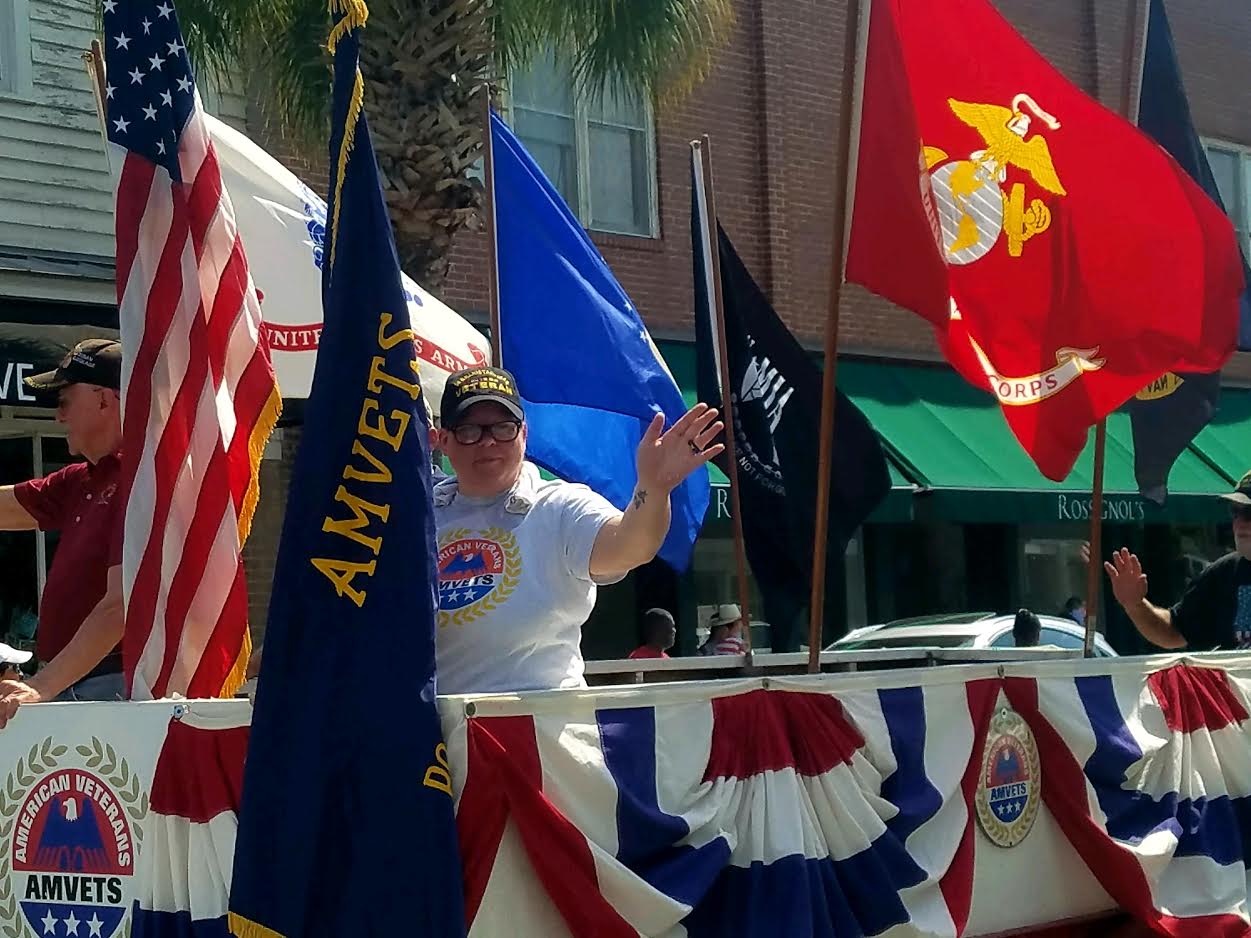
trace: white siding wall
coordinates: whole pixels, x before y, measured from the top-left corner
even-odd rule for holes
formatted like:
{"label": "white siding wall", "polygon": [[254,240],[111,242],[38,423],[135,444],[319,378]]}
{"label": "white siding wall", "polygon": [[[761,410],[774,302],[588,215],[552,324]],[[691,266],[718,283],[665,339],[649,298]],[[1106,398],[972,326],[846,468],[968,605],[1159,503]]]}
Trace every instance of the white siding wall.
{"label": "white siding wall", "polygon": [[[16,0],[0,0],[0,16],[27,16],[28,42],[18,43],[17,54],[29,58],[29,83],[12,91],[0,91],[0,246],[9,251],[25,248],[111,258],[113,254],[113,198],[101,131],[87,75],[80,56],[94,38],[99,0]],[[239,94],[219,95],[202,86],[206,107],[242,130],[246,103]]]}

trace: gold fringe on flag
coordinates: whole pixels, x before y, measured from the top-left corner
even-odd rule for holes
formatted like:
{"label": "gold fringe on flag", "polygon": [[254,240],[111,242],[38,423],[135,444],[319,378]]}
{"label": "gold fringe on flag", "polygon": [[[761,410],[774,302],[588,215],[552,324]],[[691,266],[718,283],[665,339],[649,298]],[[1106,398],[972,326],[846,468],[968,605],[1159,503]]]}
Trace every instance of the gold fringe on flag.
{"label": "gold fringe on flag", "polygon": [[260,466],[265,448],[282,412],[282,402],[280,389],[275,382],[270,394],[260,413],[249,437],[248,448],[250,468],[249,482],[241,503],[238,523],[239,541],[241,547],[249,537],[254,516],[260,498]]}
{"label": "gold fringe on flag", "polygon": [[[249,467],[250,471],[248,485],[242,500],[238,522],[239,545],[241,549],[248,539],[260,495],[259,475],[264,450],[281,414],[282,404],[280,389],[275,382],[270,394],[257,419],[248,440]],[[246,672],[252,649],[250,631],[246,625],[239,652],[231,669],[225,677],[216,696],[220,698],[233,698],[246,680]]]}
{"label": "gold fringe on flag", "polygon": [[[353,91],[344,128],[342,141],[335,168],[334,213],[330,229],[330,266],[333,273],[337,244],[337,238],[342,189],[348,161],[354,142],[355,133],[363,106],[363,79],[357,67]],[[332,28],[327,43],[330,53],[334,55],[338,42],[353,31],[364,26],[370,13],[364,0],[329,0],[329,13],[343,17]]]}
{"label": "gold fringe on flag", "polygon": [[238,938],[287,938],[278,932],[244,917],[234,912],[230,912],[228,916],[228,924],[230,932]]}
{"label": "gold fringe on flag", "polygon": [[363,79],[358,67],[356,72],[354,86],[344,130],[336,168],[334,198],[334,213],[330,230],[331,244],[331,253],[330,264],[332,275],[334,268],[342,193],[348,161],[354,144],[355,134],[363,108]]}
{"label": "gold fringe on flag", "polygon": [[362,0],[329,0],[329,12],[333,15],[341,14],[343,18],[332,28],[327,44],[329,52],[333,55],[338,41],[355,29],[365,26],[369,13],[366,3]]}
{"label": "gold fringe on flag", "polygon": [[225,678],[217,697],[225,699],[233,698],[245,682],[247,668],[252,652],[252,643],[250,635],[250,630],[245,622],[245,628],[239,653],[230,671]]}

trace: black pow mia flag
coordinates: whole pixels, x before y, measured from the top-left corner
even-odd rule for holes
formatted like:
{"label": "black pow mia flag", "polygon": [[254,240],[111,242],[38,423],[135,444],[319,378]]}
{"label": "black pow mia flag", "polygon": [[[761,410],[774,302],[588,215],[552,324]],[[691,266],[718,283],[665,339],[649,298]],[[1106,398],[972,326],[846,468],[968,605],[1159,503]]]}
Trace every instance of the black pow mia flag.
{"label": "black pow mia flag", "polygon": [[[796,622],[809,602],[817,481],[822,372],[781,321],[742,262],[725,232],[717,226],[733,416],[727,423],[734,433],[747,558],[765,599],[765,616],[773,627],[772,650],[796,650],[802,633]],[[876,431],[850,399],[838,392],[831,480],[827,566],[827,597],[841,596],[841,558],[852,535],[887,495],[891,485],[887,463]],[[704,242],[702,186],[693,185],[692,236],[693,240],[698,388],[700,400],[721,405],[719,358],[714,321],[711,259]],[[825,632],[827,639],[845,631],[843,610],[826,602]],[[728,454],[722,454],[717,464],[728,473]]]}

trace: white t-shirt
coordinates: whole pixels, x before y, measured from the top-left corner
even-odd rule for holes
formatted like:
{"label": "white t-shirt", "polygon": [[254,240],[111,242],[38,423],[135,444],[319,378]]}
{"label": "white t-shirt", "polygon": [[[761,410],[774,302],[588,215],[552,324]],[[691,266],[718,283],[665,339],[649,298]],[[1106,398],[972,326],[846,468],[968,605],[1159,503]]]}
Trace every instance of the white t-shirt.
{"label": "white t-shirt", "polygon": [[438,691],[444,694],[513,691],[585,686],[583,660],[580,649],[581,628],[595,605],[596,585],[589,573],[590,554],[602,524],[620,514],[608,501],[583,485],[541,480],[537,468],[526,462],[516,485],[508,492],[489,499],[460,495],[454,478],[435,487],[434,512],[439,548],[439,610],[436,640]]}

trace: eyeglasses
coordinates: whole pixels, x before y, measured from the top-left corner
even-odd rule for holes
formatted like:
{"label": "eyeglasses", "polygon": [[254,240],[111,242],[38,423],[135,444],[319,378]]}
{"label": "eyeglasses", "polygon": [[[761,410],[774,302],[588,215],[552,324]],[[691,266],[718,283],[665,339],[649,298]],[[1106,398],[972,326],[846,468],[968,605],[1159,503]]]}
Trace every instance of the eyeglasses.
{"label": "eyeglasses", "polygon": [[458,443],[467,446],[477,444],[483,437],[485,432],[489,432],[492,438],[498,442],[510,442],[516,439],[519,433],[521,425],[520,421],[501,421],[488,424],[466,423],[459,424],[452,429],[452,434]]}
{"label": "eyeglasses", "polygon": [[1230,505],[1230,511],[1231,519],[1238,520],[1251,521],[1251,505]]}

